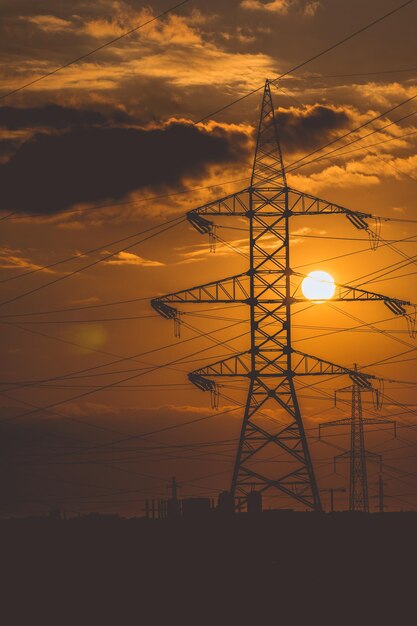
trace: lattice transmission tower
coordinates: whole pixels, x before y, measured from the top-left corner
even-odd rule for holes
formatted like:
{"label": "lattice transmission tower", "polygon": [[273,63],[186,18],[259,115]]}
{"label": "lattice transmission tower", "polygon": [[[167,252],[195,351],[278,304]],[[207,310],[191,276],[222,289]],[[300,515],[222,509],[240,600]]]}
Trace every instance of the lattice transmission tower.
{"label": "lattice transmission tower", "polygon": [[[370,425],[392,424],[394,428],[394,437],[396,433],[396,422],[388,418],[378,417],[363,417],[362,394],[369,391],[374,398],[374,406],[378,409],[381,403],[380,391],[372,387],[368,381],[358,381],[347,387],[337,390],[336,395],[340,393],[347,393],[351,395],[351,416],[347,418],[326,422],[319,425],[319,438],[322,429],[330,427],[350,427],[350,449],[334,457],[335,463],[339,460],[349,460],[349,510],[368,513],[369,509],[368,479],[367,460],[378,461],[382,466],[382,456],[365,448],[365,426]],[[357,371],[357,365],[353,368]]]}
{"label": "lattice transmission tower", "polygon": [[[373,377],[294,349],[291,340],[291,307],[306,299],[294,297],[290,281],[293,273],[290,262],[290,221],[297,216],[333,214],[343,214],[356,228],[366,231],[375,243],[375,237],[366,220],[374,219],[371,214],[357,212],[288,187],[271,93],[271,82],[267,80],[264,87],[251,181],[247,188],[194,209],[186,217],[199,233],[215,237],[215,225],[208,217],[238,217],[247,219],[249,234],[249,268],[243,273],[155,298],[150,304],[166,319],[172,319],[177,324],[180,318],[176,304],[241,303],[248,306],[250,323],[250,346],[247,350],[189,373],[189,380],[201,389],[216,394],[219,379],[241,378],[249,382],[231,485],[232,498],[243,500],[254,490],[263,493],[277,492],[299,503],[303,509],[321,510],[320,497],[299,405],[295,385],[296,377],[346,374],[363,384]],[[341,284],[333,299],[337,301],[365,301],[382,300],[395,314],[406,315],[407,302]]]}

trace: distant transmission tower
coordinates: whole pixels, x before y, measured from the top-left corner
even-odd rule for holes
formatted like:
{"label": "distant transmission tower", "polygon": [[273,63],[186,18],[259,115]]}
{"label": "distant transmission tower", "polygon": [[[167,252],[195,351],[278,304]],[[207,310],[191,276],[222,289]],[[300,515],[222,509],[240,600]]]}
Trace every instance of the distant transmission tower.
{"label": "distant transmission tower", "polygon": [[[351,417],[319,424],[319,434],[322,428],[342,426],[350,426],[350,449],[336,456],[334,460],[349,459],[349,511],[369,512],[368,478],[367,473],[367,459],[383,461],[381,455],[367,450],[365,446],[365,439],[364,426],[378,424],[394,424],[394,434],[396,426],[394,421],[387,418],[363,418],[362,401],[362,393],[371,392],[376,399],[375,404],[379,409],[380,398],[378,390],[374,389],[369,383],[365,384],[359,381],[346,388],[340,389],[335,393],[351,393]],[[354,370],[358,370],[356,364]]]}
{"label": "distant transmission tower", "polygon": [[[353,211],[288,187],[281,151],[271,94],[270,81],[266,80],[263,97],[250,187],[204,205],[188,213],[187,218],[198,232],[215,236],[214,224],[206,216],[244,217],[248,221],[250,258],[248,270],[244,273],[156,298],[151,305],[164,317],[178,323],[180,314],[172,304],[243,303],[248,306],[250,319],[250,346],[248,350],[189,373],[189,380],[202,390],[217,393],[216,379],[240,377],[248,381],[248,390],[232,479],[231,492],[235,502],[244,499],[254,490],[264,493],[278,492],[299,503],[304,509],[321,510],[320,498],[296,393],[295,377],[348,374],[355,383],[364,384],[373,377],[293,349],[291,339],[291,306],[305,299],[294,298],[290,282],[293,273],[290,263],[290,219],[300,215],[344,214],[353,225],[373,236],[366,219],[373,219],[372,215]],[[404,306],[409,303],[345,285],[339,286],[334,299],[338,301],[360,301],[381,300],[397,315],[406,315]]]}

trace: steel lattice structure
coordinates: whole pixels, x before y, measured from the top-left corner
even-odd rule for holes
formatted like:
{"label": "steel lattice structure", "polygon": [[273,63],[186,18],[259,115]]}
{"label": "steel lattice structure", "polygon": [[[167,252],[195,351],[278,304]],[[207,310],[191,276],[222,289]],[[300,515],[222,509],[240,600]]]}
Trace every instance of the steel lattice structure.
{"label": "steel lattice structure", "polygon": [[[396,430],[395,421],[387,418],[363,417],[362,400],[362,393],[369,392],[376,396],[376,408],[380,403],[379,393],[369,383],[365,384],[354,382],[351,386],[340,389],[336,393],[345,392],[351,394],[351,417],[323,423],[319,427],[319,433],[323,428],[348,426],[350,430],[350,449],[336,456],[334,461],[345,459],[349,461],[349,511],[369,512],[368,476],[367,471],[367,460],[376,460],[382,463],[382,456],[366,449],[364,427],[368,425],[383,424],[393,424],[395,434]],[[357,365],[354,370],[357,371]]]}
{"label": "steel lattice structure", "polygon": [[[201,233],[215,236],[215,225],[206,217],[239,216],[248,219],[250,259],[248,270],[244,273],[152,299],[152,305],[164,318],[178,321],[180,314],[175,305],[183,303],[245,303],[249,309],[250,325],[250,346],[248,350],[189,373],[189,380],[202,390],[216,392],[218,379],[226,377],[247,379],[249,385],[231,486],[232,497],[246,497],[251,490],[262,492],[275,490],[300,504],[304,509],[321,510],[320,496],[314,472],[295,387],[295,377],[346,374],[354,381],[364,384],[372,377],[314,356],[293,349],[291,339],[291,307],[301,300],[293,297],[290,281],[292,276],[289,239],[291,218],[302,215],[344,214],[354,226],[367,232],[374,243],[375,237],[367,224],[373,215],[354,211],[288,187],[269,82],[267,79],[263,95],[254,161],[250,186],[243,190],[197,208],[187,214],[188,221]],[[347,286],[340,286],[334,300],[382,300],[394,313],[405,316],[407,302]],[[275,418],[266,422],[265,415]]]}

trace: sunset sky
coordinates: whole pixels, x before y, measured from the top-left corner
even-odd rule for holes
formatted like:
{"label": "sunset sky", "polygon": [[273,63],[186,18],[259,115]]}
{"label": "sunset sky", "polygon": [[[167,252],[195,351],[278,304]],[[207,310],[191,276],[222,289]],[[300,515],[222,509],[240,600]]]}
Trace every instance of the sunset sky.
{"label": "sunset sky", "polygon": [[[182,496],[214,496],[229,487],[245,392],[243,381],[222,386],[219,411],[212,410],[209,397],[188,383],[187,372],[249,346],[247,311],[243,305],[185,307],[180,338],[175,338],[173,324],[159,317],[148,303],[153,297],[246,271],[248,265],[246,224],[241,218],[220,222],[216,250],[181,217],[192,208],[244,188],[249,182],[261,95],[261,90],[220,112],[215,112],[289,70],[401,4],[400,0],[264,0],[192,1],[117,42],[19,91],[22,86],[86,54],[173,6],[170,1],[66,0],[2,0],[0,11],[0,216],[2,236],[0,258],[2,344],[1,389],[1,516],[45,513],[55,506],[71,514],[92,511],[142,515],[146,498],[166,498],[172,475],[176,476]],[[340,147],[332,156],[298,168],[287,176],[290,186],[358,211],[391,219],[381,222],[381,246],[372,251],[366,233],[356,230],[343,216],[297,217],[292,220],[292,267],[302,274],[319,269],[330,273],[336,281],[417,303],[415,284],[417,249],[417,97],[314,156]],[[287,166],[417,94],[416,3],[412,4],[283,79],[272,89],[285,162]],[[385,380],[383,408],[378,414],[368,393],[363,395],[365,415],[396,419],[397,438],[390,424],[368,427],[368,449],[383,456],[383,474],[391,510],[417,508],[417,459],[416,340],[409,336],[405,318],[395,318],[382,303],[331,303],[294,306],[294,347],[348,367],[357,365]],[[347,430],[328,429],[318,442],[318,424],[350,415],[348,401],[334,403],[334,390],[350,384],[346,376],[337,379],[303,380],[298,385],[300,402],[320,488],[347,487],[347,463],[333,471],[333,456],[349,447]],[[369,462],[370,495],[376,495],[379,465]],[[269,506],[294,506],[286,498],[276,498]],[[338,494],[337,506],[347,507],[346,494]],[[293,276],[294,290],[302,278]]]}

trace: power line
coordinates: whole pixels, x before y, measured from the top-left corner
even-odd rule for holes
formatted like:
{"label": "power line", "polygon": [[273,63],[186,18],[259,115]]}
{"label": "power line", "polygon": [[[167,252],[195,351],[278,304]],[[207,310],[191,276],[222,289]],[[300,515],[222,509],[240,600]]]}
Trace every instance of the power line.
{"label": "power line", "polygon": [[404,73],[417,71],[417,66],[412,68],[407,68],[388,70],[377,70],[365,72],[361,72],[329,75],[323,74],[311,75],[313,74],[298,77],[299,80],[318,80],[324,78],[345,78],[361,76],[388,75],[386,74]]}
{"label": "power line", "polygon": [[179,222],[177,217],[174,224],[172,223],[156,233],[150,235],[118,250],[114,252],[109,253],[82,267],[72,271],[62,276],[60,276],[44,284],[30,290],[22,293],[7,300],[0,302],[0,306],[4,306],[12,303],[34,293],[36,293],[50,286],[67,279],[88,269],[108,260],[116,256],[121,252],[128,250],[165,232],[177,226],[185,220],[183,217]]}
{"label": "power line", "polygon": [[[347,36],[304,61],[291,68],[271,81],[273,84],[285,77],[291,74],[324,55],[340,46],[365,31],[401,10],[414,2],[416,0],[409,0],[402,4]],[[218,109],[206,115],[194,123],[196,124],[200,123],[221,112],[229,108],[235,104],[262,90],[264,86],[261,86],[249,92]]]}
{"label": "power line", "polygon": [[48,78],[49,77],[83,60],[108,47],[129,36],[148,25],[160,19],[166,15],[172,12],[191,1],[192,0],[183,0],[183,1],[173,6],[144,22],[138,25],[116,37],[104,43],[90,51],[62,65],[47,73],[0,96],[0,100],[2,100]]}
{"label": "power line", "polygon": [[8,278],[1,279],[0,284],[10,282],[42,271],[46,271],[64,263],[79,259],[117,244],[147,233],[151,232],[164,226],[177,222],[181,223],[184,219],[182,215],[158,224],[146,229],[116,240],[103,244],[100,246],[84,251],[63,259],[54,262],[47,265],[41,266],[35,268]]}
{"label": "power line", "polygon": [[[120,380],[102,385],[100,388],[70,397],[70,398],[52,403],[43,407],[36,407],[33,411],[29,411],[10,418],[6,418],[0,421],[0,425],[23,418],[41,411],[49,411],[49,410],[66,403],[83,398],[99,391],[106,390],[118,385],[118,384],[130,381],[144,375],[168,366],[174,365],[182,361],[185,357],[181,357],[172,360],[166,363],[150,366],[149,369],[143,372],[136,373]],[[224,330],[243,322],[237,322],[218,330]],[[201,347],[200,349],[188,356],[193,356],[201,353]],[[1,392],[0,395],[8,397],[5,392]],[[194,337],[183,342],[193,340],[196,338]],[[234,338],[240,338],[242,334]],[[98,368],[89,368],[93,370]],[[49,379],[48,382],[55,379]],[[119,359],[123,361],[127,359]],[[15,400],[14,399],[9,397],[9,399]]]}
{"label": "power line", "polygon": [[[214,185],[208,185],[196,187],[191,187],[188,189],[170,193],[151,196],[135,200],[109,204],[95,205],[90,207],[70,208],[59,211],[59,216],[74,213],[80,213],[89,212],[111,208],[115,208],[140,204],[146,202],[174,197],[188,194],[196,191],[200,191],[245,181],[249,179],[249,177],[245,177],[237,179],[225,181],[220,181]],[[0,218],[1,221],[6,219],[10,221],[29,219],[36,217],[48,217],[43,213],[23,215],[16,215],[16,211]]]}
{"label": "power line", "polygon": [[386,125],[372,131],[366,135],[355,139],[346,144],[333,149],[321,156],[309,161],[303,162],[309,157],[336,143],[384,117],[395,110],[416,99],[417,93],[412,96],[402,101],[396,105],[377,115],[357,127],[330,141],[293,162],[287,167],[287,171],[291,173],[303,167],[328,158],[333,154],[346,147],[354,144],[368,137],[381,132],[387,128],[396,124],[417,114],[417,109],[412,112],[386,124]]}

